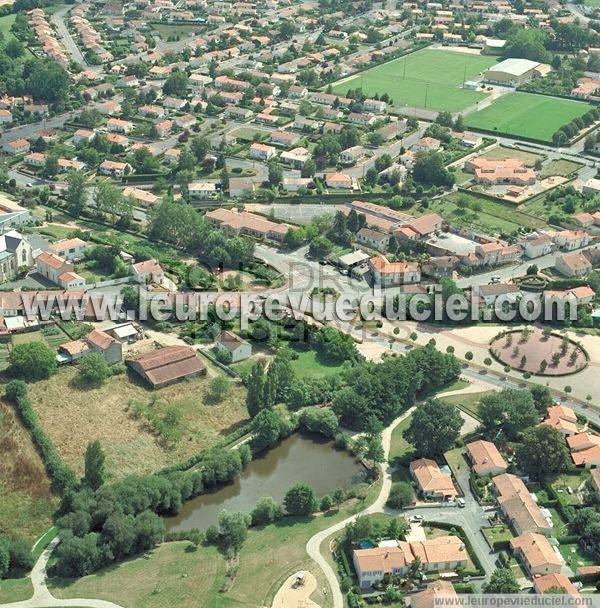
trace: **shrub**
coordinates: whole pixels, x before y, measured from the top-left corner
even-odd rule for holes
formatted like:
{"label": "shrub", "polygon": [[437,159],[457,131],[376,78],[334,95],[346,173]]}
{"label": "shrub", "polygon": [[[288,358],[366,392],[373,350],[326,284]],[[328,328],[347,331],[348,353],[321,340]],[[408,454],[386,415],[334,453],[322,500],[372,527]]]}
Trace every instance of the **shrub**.
{"label": "shrub", "polygon": [[49,377],[57,370],[57,363],[54,351],[41,341],[35,341],[29,343],[19,344],[14,347],[9,356],[9,371],[14,377],[34,381],[44,379]]}

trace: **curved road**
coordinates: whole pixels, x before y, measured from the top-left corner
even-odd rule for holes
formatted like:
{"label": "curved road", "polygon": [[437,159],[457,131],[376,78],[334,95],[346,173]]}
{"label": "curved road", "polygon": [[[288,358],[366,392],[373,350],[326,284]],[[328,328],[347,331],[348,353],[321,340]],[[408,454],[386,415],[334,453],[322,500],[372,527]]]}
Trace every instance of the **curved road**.
{"label": "curved road", "polygon": [[57,537],[50,542],[48,546],[43,552],[34,566],[31,572],[30,576],[34,591],[33,596],[28,600],[5,604],[1,604],[0,608],[64,608],[68,607],[87,608],[124,608],[116,604],[108,601],[92,599],[58,599],[53,596],[47,586],[46,581],[46,571],[48,562],[52,553],[61,540]]}
{"label": "curved road", "polygon": [[320,547],[324,540],[333,534],[343,529],[347,524],[352,522],[359,516],[383,511],[392,485],[392,468],[387,461],[389,455],[392,432],[404,419],[411,415],[415,408],[414,405],[391,423],[382,433],[382,443],[386,460],[382,466],[383,483],[379,495],[371,505],[362,511],[326,529],[319,532],[309,539],[306,546],[307,553],[321,568],[325,575],[332,591],[333,608],[343,608],[344,601],[335,572],[321,553]]}

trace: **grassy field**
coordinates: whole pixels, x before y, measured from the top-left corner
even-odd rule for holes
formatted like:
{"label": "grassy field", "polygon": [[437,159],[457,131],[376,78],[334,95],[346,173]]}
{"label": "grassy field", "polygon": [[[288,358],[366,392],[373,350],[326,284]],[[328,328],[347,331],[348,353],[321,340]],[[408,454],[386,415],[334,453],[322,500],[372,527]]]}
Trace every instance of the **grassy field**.
{"label": "grassy field", "polygon": [[550,142],[553,134],[561,127],[573,119],[586,113],[592,108],[588,103],[520,92],[515,92],[503,96],[484,109],[466,116],[465,123],[469,128],[482,129]]}
{"label": "grassy field", "polygon": [[484,158],[492,160],[502,160],[509,157],[520,159],[527,167],[533,167],[538,160],[544,160],[544,156],[527,151],[522,149],[503,146],[498,146],[480,155]]}
{"label": "grassy field", "polygon": [[315,566],[306,553],[305,546],[308,539],[317,532],[361,510],[375,498],[381,484],[374,484],[364,502],[355,501],[343,506],[339,511],[306,519],[287,518],[263,528],[252,528],[240,552],[235,577],[227,577],[227,565],[222,555],[215,548],[202,546],[196,551],[190,550],[187,543],[168,543],[161,545],[149,554],[72,582],[51,581],[52,592],[59,598],[92,597],[114,601],[127,608],[163,608],[167,606],[190,608],[200,605],[215,608],[260,608],[271,605],[274,595],[285,579],[295,571],[309,569],[317,577],[318,585],[312,599],[323,608],[331,608],[331,594],[324,595],[321,590],[328,587],[320,569]]}
{"label": "grassy field", "polygon": [[[78,381],[76,367],[65,367],[50,379],[30,385],[30,398],[44,428],[53,441],[59,453],[78,473],[82,472],[83,457],[88,441],[100,439],[107,456],[107,467],[112,476],[119,477],[131,474],[151,472],[188,457],[213,444],[224,435],[246,422],[245,391],[239,384],[232,384],[231,394],[221,403],[210,403],[207,397],[210,381],[209,377],[190,379],[153,392],[135,377],[123,374],[109,378],[103,386],[95,388],[83,387]],[[173,407],[181,417],[176,427],[179,437],[172,445],[154,431],[147,414],[135,414],[136,409],[143,409],[160,417]]]}
{"label": "grassy field", "polygon": [[163,40],[167,40],[171,37],[175,37],[179,39],[183,39],[193,33],[197,33],[201,29],[201,25],[191,24],[172,25],[159,23],[151,24],[151,28],[155,30]]}
{"label": "grassy field", "polygon": [[[489,233],[508,233],[516,231],[522,226],[526,226],[530,228],[541,228],[546,226],[545,222],[532,215],[521,213],[507,205],[488,199],[475,193],[456,192],[442,198],[432,200],[426,208],[415,206],[407,212],[416,215],[420,215],[425,213],[436,212],[453,225],[464,228],[483,231]],[[456,203],[459,197],[465,198],[468,203],[467,209],[461,209]],[[474,211],[471,205],[477,205],[478,209]]]}
{"label": "grassy field", "polygon": [[58,503],[51,491],[50,483],[43,465],[30,439],[29,433],[23,428],[16,416],[13,408],[4,402],[0,401],[0,477],[0,534],[9,533],[21,536],[32,542],[52,525],[52,514]]}
{"label": "grassy field", "polygon": [[543,179],[547,177],[560,176],[568,177],[573,173],[579,170],[583,165],[576,162],[564,159],[556,159],[552,160],[542,167],[542,170],[538,176]]}
{"label": "grassy field", "polygon": [[443,50],[433,50],[425,49],[375,67],[335,84],[334,91],[343,95],[350,89],[361,87],[367,96],[388,93],[396,107],[404,106],[425,108],[438,111],[461,111],[485,98],[484,93],[462,89],[462,83],[477,76],[496,62],[494,58]]}

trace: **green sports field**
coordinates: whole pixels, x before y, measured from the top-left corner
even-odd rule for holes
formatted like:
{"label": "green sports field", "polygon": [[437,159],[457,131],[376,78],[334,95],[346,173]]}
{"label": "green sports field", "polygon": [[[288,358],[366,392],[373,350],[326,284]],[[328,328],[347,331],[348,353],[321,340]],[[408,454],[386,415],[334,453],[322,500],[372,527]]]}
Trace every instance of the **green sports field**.
{"label": "green sports field", "polygon": [[470,80],[478,77],[481,72],[487,69],[496,62],[495,58],[453,51],[424,49],[375,67],[333,85],[335,93],[344,94],[350,89],[361,87],[367,96],[388,93],[396,107],[404,106],[425,108],[437,111],[459,112],[485,98],[484,93],[462,89],[463,80]]}
{"label": "green sports field", "polygon": [[590,110],[591,106],[587,103],[520,92],[506,94],[492,103],[489,107],[466,116],[465,121],[466,126],[475,129],[482,129],[546,141],[551,141],[553,134],[562,126],[568,123],[575,118],[584,114]]}

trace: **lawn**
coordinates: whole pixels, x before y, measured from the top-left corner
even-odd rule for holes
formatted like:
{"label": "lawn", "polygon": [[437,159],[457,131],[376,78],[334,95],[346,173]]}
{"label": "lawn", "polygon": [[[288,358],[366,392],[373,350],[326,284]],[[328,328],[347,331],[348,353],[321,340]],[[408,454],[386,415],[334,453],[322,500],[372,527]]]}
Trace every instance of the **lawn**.
{"label": "lawn", "polygon": [[12,26],[15,22],[17,14],[9,14],[0,18],[0,33],[2,38],[7,42],[15,38],[11,31]]}
{"label": "lawn", "polygon": [[58,503],[58,499],[52,494],[49,480],[42,462],[31,441],[29,434],[23,427],[14,412],[13,408],[4,402],[0,401],[0,475],[0,534],[9,533],[23,537],[32,543],[52,525],[52,514]]}
{"label": "lawn", "polygon": [[0,580],[0,605],[30,599],[33,595],[33,587],[30,578],[21,578],[19,579],[14,579]]}
{"label": "lawn", "polygon": [[584,114],[592,108],[588,103],[520,92],[505,94],[483,110],[465,116],[465,124],[470,128],[479,129],[550,142],[554,133],[561,127],[575,118]]}
{"label": "lawn", "polygon": [[[220,403],[210,403],[207,397],[211,377],[194,378],[154,391],[142,384],[137,377],[124,374],[110,377],[102,386],[90,388],[78,383],[77,368],[69,366],[61,369],[50,379],[30,385],[29,393],[32,404],[39,416],[43,427],[49,435],[61,456],[80,474],[82,470],[84,452],[89,441],[99,438],[106,453],[108,471],[114,478],[132,474],[145,474],[186,459],[221,439],[247,421],[247,412],[245,404],[245,389],[238,383],[233,383],[230,395]],[[167,441],[165,436],[154,432],[148,411],[162,418],[172,408],[181,418],[175,425],[176,441]]]}
{"label": "lawn", "polygon": [[66,584],[59,581],[51,581],[52,592],[58,597],[92,597],[114,601],[127,608],[161,608],[168,606],[191,608],[200,605],[215,608],[231,608],[235,607],[258,608],[270,606],[275,593],[286,578],[296,571],[308,569],[317,576],[318,585],[312,599],[323,608],[331,608],[331,594],[324,595],[321,590],[328,587],[320,568],[316,567],[306,553],[305,544],[317,532],[361,510],[374,499],[380,488],[379,482],[371,488],[365,501],[354,501],[326,516],[321,515],[307,519],[285,518],[279,522],[260,528],[252,528],[240,552],[235,576],[232,580],[227,577],[227,567],[223,557],[215,548],[202,546],[196,551],[189,551],[187,542],[162,544],[146,556],[125,562],[120,565]]}
{"label": "lawn", "polygon": [[495,542],[509,541],[513,538],[513,534],[508,526],[501,525],[499,526],[494,526],[487,528],[482,528],[482,532],[491,548]]}
{"label": "lawn", "polygon": [[453,395],[446,397],[442,397],[443,401],[456,406],[463,410],[475,418],[480,419],[478,408],[481,398],[486,395],[493,393],[493,391],[483,391],[485,392],[463,394],[459,395]]}
{"label": "lawn", "polygon": [[569,534],[568,525],[563,519],[557,509],[553,508],[548,508],[551,514],[553,525],[554,526],[552,535],[556,538],[564,537]]}
{"label": "lawn", "polygon": [[[553,489],[557,492],[560,502],[564,505],[578,506],[578,505],[582,504],[577,492],[578,488],[582,485],[589,476],[583,472],[576,474],[562,474],[551,484]],[[569,492],[568,488],[570,488],[573,493]]]}
{"label": "lawn", "polygon": [[337,374],[344,368],[341,365],[325,362],[320,359],[317,352],[313,350],[308,350],[304,351],[297,351],[298,359],[292,360],[292,365],[298,378],[320,378]]}
{"label": "lawn", "polygon": [[560,552],[563,556],[567,565],[575,572],[579,566],[597,565],[594,559],[591,555],[584,553],[579,544],[575,543],[573,544],[561,544],[559,547]]}
{"label": "lawn", "polygon": [[403,106],[426,108],[432,110],[457,112],[477,103],[486,97],[484,93],[463,89],[462,85],[463,81],[475,78],[497,61],[493,58],[452,51],[424,49],[372,68],[352,77],[338,82],[334,87],[334,92],[345,95],[349,89],[362,88],[364,93],[368,96],[388,94],[396,107]]}
{"label": "lawn", "polygon": [[450,468],[454,476],[457,477],[458,473],[469,470],[469,466],[465,457],[464,448],[459,447],[448,451],[444,453],[444,457]]}
{"label": "lawn", "polygon": [[401,458],[410,452],[414,450],[414,446],[405,440],[402,433],[410,426],[412,419],[412,415],[409,415],[408,417],[398,424],[392,432],[389,458],[390,462],[397,458]]}

